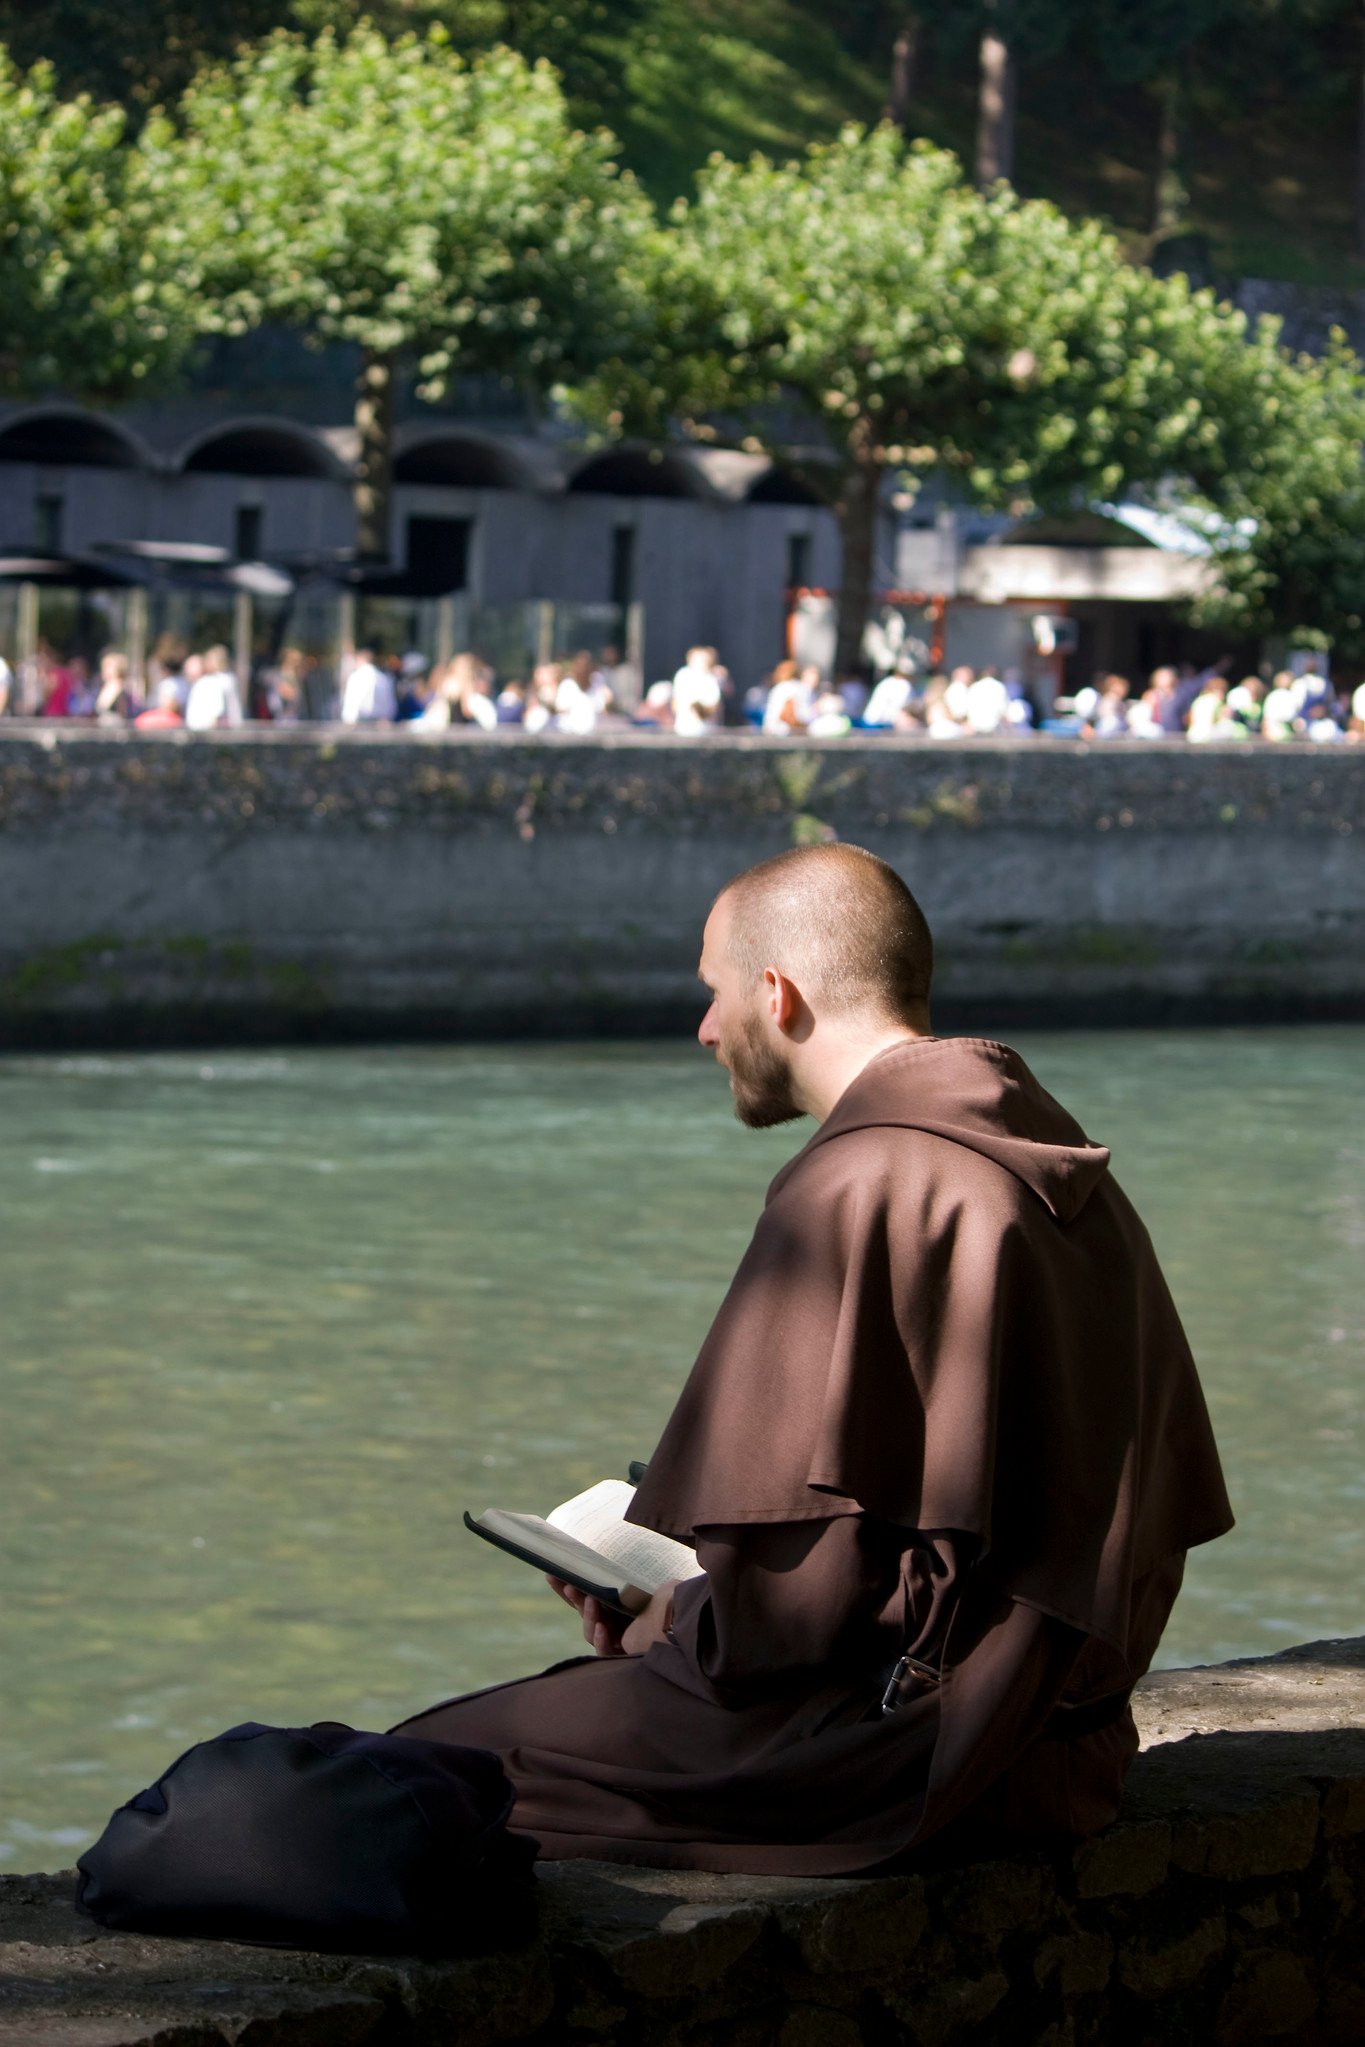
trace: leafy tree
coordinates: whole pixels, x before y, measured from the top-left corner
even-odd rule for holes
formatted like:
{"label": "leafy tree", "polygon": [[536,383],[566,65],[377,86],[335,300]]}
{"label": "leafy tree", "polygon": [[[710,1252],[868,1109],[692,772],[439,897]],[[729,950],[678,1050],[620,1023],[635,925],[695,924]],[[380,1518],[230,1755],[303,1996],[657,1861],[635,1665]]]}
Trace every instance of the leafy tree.
{"label": "leafy tree", "polygon": [[622,282],[652,218],[642,197],[612,161],[610,136],[572,131],[553,72],[502,49],[466,64],[438,34],[390,44],[366,27],[340,42],[326,32],[313,43],[283,32],[196,82],[182,102],[180,135],[159,123],[154,138],[178,177],[183,218],[199,223],[205,280],[218,297],[214,325],[232,333],[267,319],[297,326],[317,341],[357,344],[363,356],[354,418],[359,437],[358,546],[367,557],[388,555],[394,384],[401,365],[417,364],[422,395],[438,399],[458,375],[489,371],[541,391],[628,347],[632,299]]}
{"label": "leafy tree", "polygon": [[86,99],[58,100],[51,66],[39,64],[23,76],[0,49],[0,392],[13,399],[59,388],[97,397],[119,397],[174,372],[196,337],[193,268],[166,199],[161,167],[143,151],[125,145],[122,110],[95,107]]}
{"label": "leafy tree", "polygon": [[909,487],[942,469],[982,504],[1015,508],[1113,496],[1141,482],[1187,477],[1214,500],[1239,461],[1256,450],[1263,380],[1279,374],[1279,354],[1265,337],[1249,350],[1242,320],[1177,279],[1163,281],[1123,263],[1117,244],[1094,223],[1072,224],[1045,202],[1022,202],[1005,186],[983,195],[965,183],[955,158],[883,128],[851,131],[792,165],[712,163],[691,206],[680,201],[641,276],[655,308],[652,348],[612,364],[580,394],[583,405],[617,429],[657,427],[671,415],[705,438],[737,437],[798,472],[837,515],[844,549],[837,660],[842,668],[856,660],[871,593],[877,519],[889,477]]}
{"label": "leafy tree", "polygon": [[366,22],[394,41],[406,33],[425,35],[436,27],[448,36],[451,47],[469,59],[498,45],[514,49],[530,62],[544,59],[556,68],[574,120],[585,126],[618,123],[626,97],[626,70],[635,38],[647,13],[647,0],[289,0],[285,24],[313,34],[330,29],[340,40]]}
{"label": "leafy tree", "polygon": [[115,6],[103,0],[0,0],[0,37],[20,64],[52,61],[63,93],[85,92],[141,112],[176,99],[203,64],[229,60],[243,44],[283,27],[314,35],[329,28],[342,39],[366,20],[389,39],[439,26],[466,57],[500,44],[516,48],[530,60],[544,56],[560,71],[577,118],[587,123],[610,120],[622,97],[624,67],[647,0],[137,0],[137,5]]}
{"label": "leafy tree", "polygon": [[1365,660],[1365,476],[1360,451],[1365,435],[1365,392],[1359,363],[1338,333],[1322,358],[1291,358],[1275,345],[1275,329],[1269,324],[1229,369],[1237,389],[1222,392],[1233,448],[1218,451],[1213,473],[1202,476],[1205,501],[1222,515],[1212,529],[1217,577],[1195,608],[1201,621],[1245,633],[1299,634],[1305,629],[1353,664]]}

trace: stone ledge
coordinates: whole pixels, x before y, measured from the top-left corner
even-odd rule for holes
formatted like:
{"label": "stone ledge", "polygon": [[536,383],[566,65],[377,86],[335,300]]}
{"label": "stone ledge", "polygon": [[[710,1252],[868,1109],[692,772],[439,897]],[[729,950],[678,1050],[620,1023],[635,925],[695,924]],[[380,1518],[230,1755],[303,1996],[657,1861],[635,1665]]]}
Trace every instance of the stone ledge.
{"label": "stone ledge", "polygon": [[1365,1637],[1213,1668],[1153,1674],[1137,1702],[1145,1749],[1134,1766],[1124,1818],[1088,1845],[935,1858],[917,1875],[869,1881],[697,1876],[589,1862],[547,1865],[540,1876],[540,1932],[524,1949],[446,1963],[354,1959],[102,1933],[73,1914],[69,1875],[0,1878],[0,2047],[447,2047],[611,2041],[643,2047],[971,2047],[1028,2042],[1040,2047],[1153,2047],[1168,2040],[1230,2047],[1261,2040],[1353,2047],[1365,2033]]}
{"label": "stone ledge", "polygon": [[558,831],[604,832],[633,840],[707,835],[718,827],[827,825],[849,839],[899,826],[916,842],[998,829],[1140,837],[1198,830],[1216,838],[1306,834],[1318,844],[1359,831],[1365,810],[1365,748],[1301,743],[1184,747],[1161,741],[1095,745],[1057,737],[932,741],[875,733],[830,740],[777,741],[743,730],[692,741],[659,734],[526,735],[511,727],[487,734],[325,726],[255,727],[212,733],[157,733],[0,719],[0,836],[56,826],[163,831],[188,822],[240,832],[290,825],[312,835],[352,828],[368,838],[391,838],[407,827],[442,836],[508,837],[527,844]]}
{"label": "stone ledge", "polygon": [[698,743],[621,734],[588,741],[503,735],[380,736],[304,727],[208,735],[67,731],[0,720],[0,1045],[30,1049],[334,1040],[691,1034],[697,1020],[696,941],[714,894],[738,871],[785,848],[841,837],[889,860],[921,896],[936,937],[935,1015],[948,1029],[1365,1017],[1365,746],[1093,747],[1067,740],[925,742],[891,737],[791,743],[734,733]]}

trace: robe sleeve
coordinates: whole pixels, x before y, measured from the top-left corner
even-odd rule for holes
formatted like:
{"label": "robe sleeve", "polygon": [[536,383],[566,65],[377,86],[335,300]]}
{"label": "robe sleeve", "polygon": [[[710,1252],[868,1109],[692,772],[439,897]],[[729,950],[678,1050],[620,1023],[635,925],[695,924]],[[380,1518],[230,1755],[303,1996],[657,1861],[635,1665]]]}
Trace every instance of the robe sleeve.
{"label": "robe sleeve", "polygon": [[899,1556],[884,1530],[874,1530],[857,1514],[844,1514],[818,1521],[709,1527],[698,1532],[697,1555],[706,1575],[684,1581],[675,1594],[672,1638],[708,1691],[720,1699],[774,1688],[823,1668],[853,1678],[897,1653]]}

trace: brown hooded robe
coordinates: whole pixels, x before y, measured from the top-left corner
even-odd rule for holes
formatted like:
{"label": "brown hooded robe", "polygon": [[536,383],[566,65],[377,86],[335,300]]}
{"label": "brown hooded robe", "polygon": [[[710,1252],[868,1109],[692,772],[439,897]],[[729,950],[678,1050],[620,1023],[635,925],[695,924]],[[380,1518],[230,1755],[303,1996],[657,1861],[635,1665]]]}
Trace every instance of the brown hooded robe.
{"label": "brown hooded robe", "polygon": [[[397,1731],[497,1749],[517,1789],[516,1825],[539,1837],[544,1853],[729,1871],[845,1874],[886,1863],[960,1816],[1085,1835],[1112,1819],[1136,1741],[1126,1696],[1153,1656],[1191,1546],[1223,1534],[1232,1521],[1195,1367],[1145,1231],[1094,1146],[1009,1049],[987,1041],[917,1039],[884,1050],[859,1074],[805,1148],[776,1176],[749,1248],[638,1489],[630,1518],[695,1545],[701,1574],[678,1586],[671,1637],[640,1657],[583,1659],[433,1708]],[[911,1682],[897,1712],[879,1711],[889,1669],[904,1649],[943,1673],[941,1684]]]}

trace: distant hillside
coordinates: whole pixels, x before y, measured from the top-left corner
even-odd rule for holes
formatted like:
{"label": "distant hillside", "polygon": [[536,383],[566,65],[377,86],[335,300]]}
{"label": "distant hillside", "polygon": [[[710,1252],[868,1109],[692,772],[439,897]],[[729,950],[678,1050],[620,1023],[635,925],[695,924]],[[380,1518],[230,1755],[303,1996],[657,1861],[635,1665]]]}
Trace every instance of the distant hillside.
{"label": "distant hillside", "polygon": [[[603,122],[621,135],[626,157],[660,202],[686,191],[710,152],[792,154],[850,121],[876,121],[888,105],[893,37],[914,17],[920,25],[908,127],[971,158],[975,128],[977,0],[140,0],[134,8],[103,0],[0,0],[0,36],[21,65],[49,56],[65,89],[125,100],[135,115],[178,92],[199,56],[222,57],[239,39],[276,25],[345,27],[368,14],[388,33],[440,22],[458,47],[471,50],[501,38],[559,65],[578,119]],[[1189,197],[1181,254],[1217,277],[1261,276],[1305,284],[1365,286],[1354,208],[1365,33],[1360,0],[1184,0],[1176,9],[1153,0],[1001,0],[996,17],[1017,25],[1018,188],[1111,222],[1135,257],[1148,254],[1157,148],[1157,102],[1150,88],[1113,83],[1114,34],[1178,39],[1205,24],[1179,60],[1184,112],[1183,178]]]}
{"label": "distant hillside", "polygon": [[[1353,204],[1360,84],[1359,33],[1346,18],[1321,25],[1296,64],[1248,64],[1253,88],[1219,71],[1210,52],[1190,76],[1184,170],[1190,200],[1186,231],[1206,242],[1214,274],[1270,276],[1296,282],[1365,286],[1365,264],[1356,252]],[[849,8],[785,0],[662,0],[625,60],[626,101],[617,118],[630,161],[659,198],[683,192],[710,151],[792,153],[849,120],[876,120],[888,103],[889,54],[848,33]],[[1157,118],[1153,98],[1141,88],[1114,86],[1093,61],[1064,52],[1034,66],[1020,49],[1016,183],[1025,194],[1051,198],[1070,212],[1099,215],[1118,231],[1135,256],[1146,254],[1157,146]],[[933,51],[921,62],[910,109],[912,130],[971,159],[976,119],[976,71],[973,45],[965,38],[951,55]]]}

